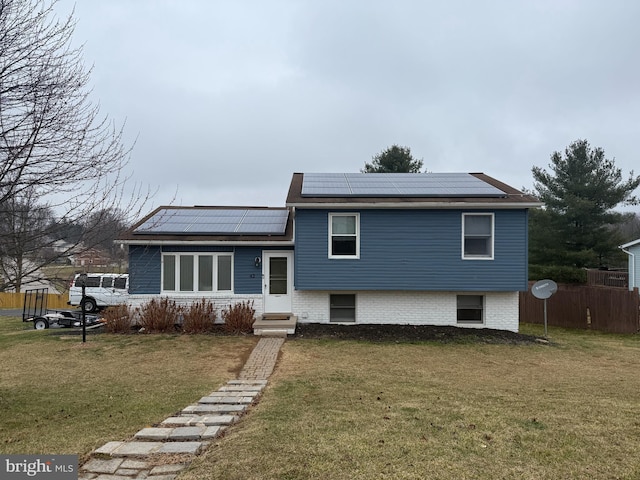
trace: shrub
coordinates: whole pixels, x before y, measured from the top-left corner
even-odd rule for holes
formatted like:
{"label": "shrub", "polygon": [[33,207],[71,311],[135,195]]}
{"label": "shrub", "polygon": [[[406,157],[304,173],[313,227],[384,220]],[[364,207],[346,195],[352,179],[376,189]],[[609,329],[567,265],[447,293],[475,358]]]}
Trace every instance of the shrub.
{"label": "shrub", "polygon": [[132,325],[131,310],[127,305],[122,304],[108,307],[103,313],[102,316],[105,322],[105,330],[109,333],[130,333]]}
{"label": "shrub", "polygon": [[557,283],[582,284],[587,282],[587,274],[586,270],[577,267],[561,266],[533,265],[529,265],[529,280],[534,281],[544,279],[549,279],[553,280]]}
{"label": "shrub", "polygon": [[185,333],[206,333],[212,331],[217,317],[217,314],[213,304],[203,298],[201,301],[192,303],[191,306],[183,311],[183,316],[182,331]]}
{"label": "shrub", "polygon": [[175,331],[176,325],[183,310],[181,307],[176,305],[175,301],[165,298],[158,299],[153,299],[139,307],[136,312],[139,316],[139,325],[143,328],[146,333],[166,333]]}
{"label": "shrub", "polygon": [[242,334],[251,333],[253,324],[255,320],[255,310],[253,307],[254,303],[252,299],[251,301],[242,302],[238,302],[223,309],[221,314],[224,321],[224,329],[227,333],[234,334]]}

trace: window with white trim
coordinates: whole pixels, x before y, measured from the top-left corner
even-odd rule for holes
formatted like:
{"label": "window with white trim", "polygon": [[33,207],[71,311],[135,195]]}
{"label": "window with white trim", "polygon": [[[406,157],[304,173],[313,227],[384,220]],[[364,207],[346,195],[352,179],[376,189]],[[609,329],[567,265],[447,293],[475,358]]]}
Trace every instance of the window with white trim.
{"label": "window with white trim", "polygon": [[359,213],[329,213],[329,243],[328,248],[329,254],[329,258],[359,258]]}
{"label": "window with white trim", "polygon": [[494,215],[491,213],[462,213],[462,259],[475,259],[492,260],[494,257]]}
{"label": "window with white trim", "polygon": [[457,323],[462,324],[484,324],[484,297],[481,295],[457,295]]}
{"label": "window with white trim", "polygon": [[229,253],[177,253],[167,254],[162,254],[162,292],[198,293],[229,292],[233,290],[233,256]]}

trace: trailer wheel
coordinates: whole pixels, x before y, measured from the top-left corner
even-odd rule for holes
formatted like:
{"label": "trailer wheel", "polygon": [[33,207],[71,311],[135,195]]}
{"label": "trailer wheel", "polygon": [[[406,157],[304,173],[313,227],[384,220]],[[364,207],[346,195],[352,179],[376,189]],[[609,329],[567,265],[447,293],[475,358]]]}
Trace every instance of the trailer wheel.
{"label": "trailer wheel", "polygon": [[97,311],[97,305],[95,300],[91,298],[85,298],[82,302],[81,307],[84,312],[88,313],[92,313],[96,311]]}
{"label": "trailer wheel", "polygon": [[38,330],[47,329],[49,328],[49,322],[44,318],[36,318],[34,321],[34,329]]}

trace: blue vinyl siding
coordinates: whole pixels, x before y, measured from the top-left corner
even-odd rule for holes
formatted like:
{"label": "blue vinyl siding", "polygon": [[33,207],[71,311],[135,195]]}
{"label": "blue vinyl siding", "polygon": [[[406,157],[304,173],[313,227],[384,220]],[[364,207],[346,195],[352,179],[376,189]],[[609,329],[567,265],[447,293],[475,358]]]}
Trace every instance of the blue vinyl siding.
{"label": "blue vinyl siding", "polygon": [[[153,246],[146,247],[140,246],[130,246],[129,253],[130,294],[161,294],[161,253],[171,253],[188,252],[192,253],[205,252],[234,252],[234,294],[262,294],[262,268],[255,267],[255,257],[262,257],[262,251],[270,248],[257,247],[237,247],[190,245],[181,245],[179,246],[165,246],[161,247]],[[291,249],[291,247],[276,248],[282,250]]]}
{"label": "blue vinyl siding", "polygon": [[360,259],[328,259],[328,214],[339,210],[296,209],[295,285],[298,290],[428,290],[451,291],[514,291],[527,289],[527,210],[486,210],[495,215],[494,260],[462,260],[462,212],[480,212],[476,210],[415,210],[385,209],[341,210],[360,213]]}
{"label": "blue vinyl siding", "polygon": [[161,251],[159,246],[139,246],[131,245],[129,248],[129,294],[159,294],[161,286]]}
{"label": "blue vinyl siding", "polygon": [[254,247],[235,247],[234,252],[235,265],[234,278],[235,294],[262,294],[262,265],[258,269],[255,265],[255,258],[258,257],[262,258],[262,252],[269,250],[291,250],[293,247],[262,247],[258,246]]}
{"label": "blue vinyl siding", "polygon": [[234,292],[237,294],[257,294],[262,293],[262,268],[255,268],[255,257],[262,257],[262,247],[236,247],[234,257]]}

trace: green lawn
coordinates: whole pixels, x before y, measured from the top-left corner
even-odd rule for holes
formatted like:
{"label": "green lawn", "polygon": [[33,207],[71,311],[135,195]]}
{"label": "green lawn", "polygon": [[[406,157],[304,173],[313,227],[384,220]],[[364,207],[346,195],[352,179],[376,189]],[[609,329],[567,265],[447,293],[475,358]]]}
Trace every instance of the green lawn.
{"label": "green lawn", "polygon": [[[376,344],[346,341],[289,340],[284,346],[280,362],[260,403],[241,423],[231,428],[226,436],[195,461],[180,480],[221,479],[588,479],[640,478],[640,458],[638,454],[640,431],[640,337],[555,330],[549,332],[555,344],[522,346],[471,344]],[[542,333],[538,327],[526,326],[526,333]]]}

